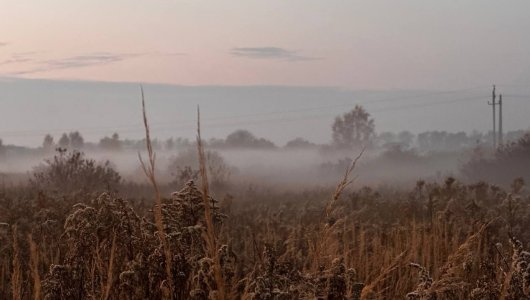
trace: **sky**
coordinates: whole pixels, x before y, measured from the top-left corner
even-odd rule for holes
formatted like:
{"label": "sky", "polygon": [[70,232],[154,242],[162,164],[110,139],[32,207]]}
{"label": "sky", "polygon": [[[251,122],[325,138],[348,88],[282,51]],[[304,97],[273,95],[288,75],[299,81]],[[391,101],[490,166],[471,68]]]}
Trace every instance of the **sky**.
{"label": "sky", "polygon": [[[230,125],[212,122],[211,134],[225,135],[231,130],[246,126],[280,143],[298,136],[305,136],[317,142],[329,141],[329,127],[334,117],[359,103],[367,106],[375,117],[380,131],[435,129],[455,131],[489,130],[491,120],[490,109],[486,104],[494,83],[506,94],[506,129],[528,128],[527,114],[530,110],[530,0],[505,1],[479,0],[472,1],[316,0],[233,0],[229,1],[135,0],[0,0],[0,138],[11,143],[39,144],[44,131],[56,132],[78,128],[93,132],[91,139],[123,127],[129,128],[131,138],[142,133],[138,126],[138,84],[145,84],[154,116],[167,125],[175,119],[193,120],[195,107],[200,103],[206,118],[246,120]],[[159,135],[186,135],[174,128],[160,129]],[[73,114],[76,108],[84,108],[83,116]]]}
{"label": "sky", "polygon": [[30,78],[77,79],[163,83],[191,85],[304,85],[335,86],[359,89],[419,88],[457,89],[497,82],[528,84],[530,73],[530,41],[528,37],[530,2],[525,0],[503,1],[488,0],[462,1],[434,1],[412,0],[408,1],[278,0],[183,1],[179,0],[52,0],[42,1],[0,0],[0,75]]}

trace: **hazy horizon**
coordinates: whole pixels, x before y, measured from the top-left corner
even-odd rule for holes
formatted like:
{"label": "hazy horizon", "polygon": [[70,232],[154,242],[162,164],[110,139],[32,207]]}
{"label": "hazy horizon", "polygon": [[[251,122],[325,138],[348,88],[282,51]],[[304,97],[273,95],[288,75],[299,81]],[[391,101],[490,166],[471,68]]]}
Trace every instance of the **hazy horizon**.
{"label": "hazy horizon", "polygon": [[[152,123],[153,135],[162,139],[170,137],[195,138],[196,108],[200,105],[205,138],[222,138],[237,129],[247,129],[258,136],[267,138],[280,145],[299,136],[316,143],[328,143],[331,138],[331,125],[335,117],[348,111],[358,104],[363,105],[375,120],[377,132],[391,131],[396,132],[408,130],[416,133],[427,130],[466,131],[489,132],[491,125],[491,107],[487,105],[491,95],[491,85],[458,90],[355,90],[333,87],[272,86],[197,86],[144,84],[148,113]],[[48,132],[58,139],[63,132],[80,131],[87,141],[98,142],[100,138],[118,132],[122,138],[140,139],[144,135],[141,120],[140,92],[139,83],[45,80],[6,78],[0,81],[0,137],[5,143],[27,146],[38,146]],[[530,95],[530,88],[522,86],[497,85],[497,91],[504,93],[504,127],[505,131],[530,128],[526,113],[530,104],[524,97]]]}

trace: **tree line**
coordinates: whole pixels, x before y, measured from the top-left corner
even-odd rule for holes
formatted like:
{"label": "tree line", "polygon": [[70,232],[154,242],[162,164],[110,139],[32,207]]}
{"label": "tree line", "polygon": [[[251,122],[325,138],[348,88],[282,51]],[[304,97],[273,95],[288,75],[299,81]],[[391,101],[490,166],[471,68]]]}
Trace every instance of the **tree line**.
{"label": "tree line", "polygon": [[[280,147],[268,139],[256,136],[248,130],[242,129],[235,130],[224,138],[213,138],[205,142],[208,147],[221,149],[225,148],[264,149],[268,150],[281,148],[292,149],[314,148],[319,147],[338,149],[366,148],[391,149],[398,148],[402,150],[415,149],[420,152],[453,152],[491,144],[493,136],[491,132],[484,133],[476,131],[469,133],[464,132],[426,131],[415,134],[409,131],[394,132],[384,131],[377,134],[375,121],[371,116],[362,106],[357,105],[350,111],[336,117],[331,126],[331,141],[327,144],[318,144],[301,137],[296,137]],[[137,150],[145,148],[145,140],[121,139],[118,133],[103,137],[96,143],[86,142],[79,130],[68,133],[64,133],[56,140],[50,133],[45,136],[42,143],[42,148],[46,150],[52,150],[56,148],[83,149],[92,149],[112,151],[118,151],[124,149],[132,149]],[[165,140],[153,139],[153,147],[158,150],[173,150],[193,146],[195,143],[186,138],[170,138]],[[506,132],[506,142],[513,142],[523,137],[527,131],[523,130]],[[5,147],[0,138],[0,155]]]}

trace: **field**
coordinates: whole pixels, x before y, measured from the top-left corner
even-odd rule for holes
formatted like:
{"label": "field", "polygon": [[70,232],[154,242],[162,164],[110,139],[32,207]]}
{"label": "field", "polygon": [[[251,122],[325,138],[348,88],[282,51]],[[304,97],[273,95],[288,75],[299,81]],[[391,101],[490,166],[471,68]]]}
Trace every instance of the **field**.
{"label": "field", "polygon": [[90,0],[20,1],[0,0],[0,300],[519,300],[530,300],[530,1],[466,1],[258,0],[202,1]]}
{"label": "field", "polygon": [[[364,154],[351,161],[336,179],[337,186],[324,185],[286,192],[257,183],[243,186],[218,181],[226,170],[213,167],[211,152],[206,151],[199,137],[195,149],[199,164],[196,172],[182,168],[178,183],[160,184],[157,180],[156,158],[151,141],[147,118],[145,118],[147,157],[140,156],[140,164],[149,184],[127,182],[108,164],[98,164],[79,152],[60,149],[53,159],[35,169],[29,182],[3,187],[0,201],[0,299],[27,299],[528,299],[530,295],[530,253],[523,248],[530,240],[529,198],[521,177],[505,188],[484,182],[464,183],[450,176],[438,182],[419,180],[411,190],[387,186],[365,187],[355,185],[356,165]],[[170,189],[179,184],[178,191]]]}

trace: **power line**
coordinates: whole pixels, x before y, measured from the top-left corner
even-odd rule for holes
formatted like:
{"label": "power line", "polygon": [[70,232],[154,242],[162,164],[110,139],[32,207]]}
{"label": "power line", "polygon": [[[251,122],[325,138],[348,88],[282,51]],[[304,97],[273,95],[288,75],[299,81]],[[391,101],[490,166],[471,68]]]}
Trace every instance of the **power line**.
{"label": "power line", "polygon": [[[370,104],[397,101],[409,100],[436,95],[449,94],[478,89],[479,87],[474,87],[465,89],[434,92],[405,97],[395,97],[358,101],[356,103],[338,104],[299,109],[286,110],[260,113],[208,118],[204,118],[205,125],[220,127],[246,125],[280,121],[281,122],[302,120],[309,117],[301,117],[287,119],[285,118],[279,118],[251,121],[207,123],[208,121],[225,120],[227,119],[232,120],[236,118],[264,116],[279,114],[315,111],[329,108],[350,107],[356,104]],[[137,122],[137,125],[111,126],[85,128],[65,129],[35,130],[30,130],[8,131],[0,132],[1,136],[40,136],[49,133],[60,133],[74,130],[86,133],[93,133],[106,132],[109,130],[123,129],[118,132],[141,132],[143,128],[141,124]],[[470,97],[450,100],[437,101],[425,103],[403,105],[394,107],[371,110],[371,113],[426,107],[435,105],[448,104],[483,98],[483,96],[474,96]],[[194,129],[195,120],[179,120],[171,122],[153,122],[152,125],[153,130],[165,130]],[[310,119],[327,117],[331,114],[321,114],[314,116],[309,116]],[[183,124],[183,126],[174,126],[179,124]],[[170,125],[168,128],[162,125]]]}
{"label": "power line", "polygon": [[513,87],[529,87],[530,89],[530,84],[521,84],[505,83],[503,84],[497,84],[497,86],[501,86],[502,88],[502,86]]}
{"label": "power line", "polygon": [[[207,118],[203,120],[216,120],[231,119],[245,117],[250,117],[270,115],[286,113],[314,111],[331,108],[351,107],[357,104],[370,104],[388,102],[393,101],[397,101],[410,100],[425,97],[437,95],[446,94],[469,91],[485,87],[483,86],[477,86],[479,87],[474,87],[462,89],[445,91],[441,91],[425,93],[418,95],[403,97],[394,97],[378,99],[366,100],[355,101],[355,103],[349,103],[329,105],[306,108],[298,109],[284,110],[280,110],[269,112],[249,114],[226,116],[221,117]],[[154,125],[175,124],[175,121],[169,122],[157,122],[153,123]],[[185,120],[190,121],[195,122],[195,120]]]}
{"label": "power line", "polygon": [[516,94],[505,94],[505,97],[514,98],[522,98],[529,99],[530,101],[530,95]]}
{"label": "power line", "polygon": [[[4,136],[38,136],[52,132],[62,132],[75,130],[92,133],[102,132],[101,130],[115,129],[119,127],[114,126],[110,127],[99,127],[79,129],[67,129],[45,130],[31,130],[6,132],[0,133]],[[482,96],[476,96],[472,97],[464,98],[453,100],[447,100],[425,103],[405,105],[387,108],[371,110],[372,113],[391,111],[423,107],[427,107],[435,105],[448,104],[482,98]],[[152,123],[153,130],[168,129],[193,129],[195,125],[195,120],[188,120],[176,121],[172,123]],[[269,119],[253,121],[225,122],[209,123],[205,122],[205,125],[220,127],[265,123],[273,121],[286,121],[286,118],[276,118],[274,119]],[[139,132],[143,130],[143,127],[139,126],[122,126],[122,130],[119,132]],[[311,119],[325,117],[332,115],[336,115],[336,113],[329,113],[310,117]],[[333,107],[352,106],[352,104],[342,105],[320,106],[319,109]],[[208,121],[223,120],[228,118],[222,117],[216,118],[207,118],[204,120]],[[273,115],[272,111],[271,113],[244,115],[239,116],[254,116]],[[317,110],[314,108],[309,109],[297,110],[290,110],[289,112],[296,112]],[[302,120],[307,117],[290,118],[293,120]],[[391,99],[382,99],[379,101],[398,100],[398,98],[393,98]],[[400,98],[400,100],[407,100],[410,98]],[[176,126],[180,123],[185,125],[183,126]],[[160,125],[170,125],[168,128]],[[287,112],[288,111],[282,111],[281,113]]]}
{"label": "power line", "polygon": [[[211,126],[217,128],[250,125],[272,123],[270,122],[281,123],[305,120],[310,120],[328,118],[336,115],[336,113],[330,113],[320,114],[309,116],[304,116],[285,118],[286,117],[249,121],[224,122],[210,123],[205,123],[204,126]],[[435,102],[404,105],[386,108],[371,110],[371,113],[376,113],[396,111],[434,106],[446,104],[450,104],[474,100],[483,99],[483,96],[475,96],[472,97],[457,99],[446,101],[439,101]],[[191,130],[195,129],[195,124],[194,121],[187,125],[175,127],[176,126],[152,126],[153,131],[182,130],[187,129]],[[126,132],[136,132],[140,130],[133,129]]]}

